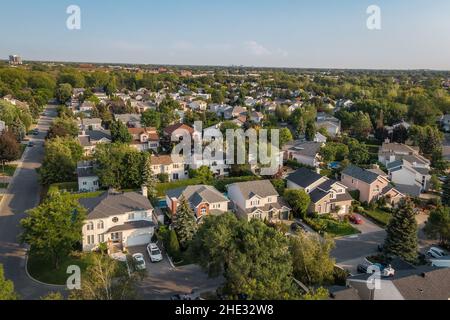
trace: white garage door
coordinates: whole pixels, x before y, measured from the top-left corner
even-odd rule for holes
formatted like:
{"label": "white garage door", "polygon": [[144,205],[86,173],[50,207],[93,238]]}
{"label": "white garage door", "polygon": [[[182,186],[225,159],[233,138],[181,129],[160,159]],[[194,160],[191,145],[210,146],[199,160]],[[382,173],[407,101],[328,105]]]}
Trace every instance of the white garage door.
{"label": "white garage door", "polygon": [[145,245],[149,244],[151,242],[152,234],[150,233],[143,233],[145,234],[135,235],[131,236],[127,238],[127,247],[129,247]]}

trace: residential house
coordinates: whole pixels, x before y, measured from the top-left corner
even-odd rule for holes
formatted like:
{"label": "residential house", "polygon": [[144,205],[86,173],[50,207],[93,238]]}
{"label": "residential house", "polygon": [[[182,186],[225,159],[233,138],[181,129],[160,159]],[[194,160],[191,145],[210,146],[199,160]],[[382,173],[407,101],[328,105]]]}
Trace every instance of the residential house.
{"label": "residential house", "polygon": [[396,143],[383,143],[379,149],[378,156],[378,161],[386,166],[390,163],[400,160],[405,160],[412,164],[413,167],[430,169],[431,162],[419,153],[419,148],[410,146],[404,144]]}
{"label": "residential house", "polygon": [[264,119],[264,115],[260,112],[255,112],[255,111],[251,113],[250,120],[255,123],[260,124]]}
{"label": "residential house", "polygon": [[[422,167],[415,166],[408,161],[403,159],[404,160],[399,160],[389,163],[387,167],[389,173],[389,177],[396,186],[401,185],[409,186],[413,187],[420,192],[425,192],[429,187],[429,183],[431,179],[430,169]],[[413,192],[415,195],[418,191]]]}
{"label": "residential house", "polygon": [[78,186],[79,192],[92,192],[97,191],[100,187],[99,177],[95,173],[94,169],[94,165],[92,161],[82,161],[77,163],[77,168]]}
{"label": "residential house", "polygon": [[228,196],[232,203],[234,210],[238,217],[245,219],[249,221],[253,219],[272,221],[289,220],[291,209],[287,203],[281,198],[269,180],[260,180],[254,181],[235,183],[227,186]]}
{"label": "residential house", "polygon": [[319,167],[321,160],[319,153],[323,143],[317,142],[313,142],[295,141],[285,145],[282,149],[284,152],[284,160],[295,160],[300,163],[312,167]]}
{"label": "residential house", "polygon": [[184,197],[188,202],[198,222],[202,218],[209,215],[219,215],[228,211],[229,200],[221,193],[212,186],[204,185],[192,185],[167,191],[166,196],[166,202],[170,212],[175,216],[181,198]]}
{"label": "residential house", "polygon": [[185,166],[183,158],[169,155],[152,155],[151,158],[152,171],[154,175],[158,175],[167,174],[169,182],[174,181],[180,180],[187,179],[189,176],[188,172]]}
{"label": "residential house", "polygon": [[391,126],[386,126],[385,129],[388,133],[388,134],[392,135],[396,129],[403,127],[404,129],[409,130],[409,129],[411,126],[411,125],[403,120],[401,121],[396,123]]}
{"label": "residential house", "polygon": [[329,136],[334,137],[340,135],[341,131],[341,121],[338,119],[328,114],[322,112],[317,114],[316,123],[317,128],[324,128],[326,129]]}
{"label": "residential house", "polygon": [[95,107],[95,103],[94,103],[90,101],[85,101],[79,106],[79,110],[78,111],[82,113],[88,113],[92,112],[92,111]]}
{"label": "residential house", "polygon": [[139,114],[114,114],[114,117],[116,121],[120,121],[125,125],[128,127],[133,127],[137,128],[141,127],[141,115]]}
{"label": "residential house", "polygon": [[375,172],[363,169],[353,165],[351,165],[344,169],[341,175],[341,183],[347,187],[350,191],[359,190],[360,196],[359,201],[370,203],[384,197],[388,200],[391,205],[396,205],[405,196],[391,185],[389,179],[385,176]]}
{"label": "residential house", "polygon": [[351,213],[351,208],[353,199],[347,190],[347,187],[341,183],[323,176],[311,170],[304,168],[299,169],[287,177],[287,188],[290,189],[303,190],[311,197],[311,202],[308,212],[313,213],[324,214],[335,213],[339,215],[345,215]]}
{"label": "residential house", "polygon": [[146,127],[148,128],[128,128],[128,131],[132,137],[131,145],[139,151],[144,151],[151,150],[157,152],[159,147],[159,136],[156,128]]}
{"label": "residential house", "polygon": [[80,145],[83,147],[85,156],[92,155],[97,145],[101,143],[105,143],[107,144],[112,143],[112,139],[110,130],[89,130],[85,131],[82,131],[78,138]]}
{"label": "residential house", "polygon": [[80,130],[104,130],[103,126],[102,125],[102,119],[98,118],[91,118],[93,119],[87,118],[83,118],[85,119],[78,119],[77,122]]}
{"label": "residential house", "polygon": [[398,269],[393,265],[394,274],[389,276],[381,275],[376,288],[373,285],[373,274],[363,274],[352,276],[347,279],[347,286],[355,289],[362,300],[412,300],[416,301],[421,300],[441,300],[446,301],[450,300],[450,268],[440,268],[428,266],[423,266],[415,267],[409,264],[409,267],[405,267]]}
{"label": "residential house", "polygon": [[315,134],[314,141],[315,142],[323,144],[327,142],[327,137],[326,137],[320,133],[318,132]]}
{"label": "residential house", "polygon": [[231,119],[238,118],[238,117],[247,115],[247,109],[240,106],[237,106],[231,109],[226,109],[224,112],[224,118],[228,120]]}
{"label": "residential house", "polygon": [[124,193],[112,191],[107,191],[98,197],[79,199],[80,204],[87,209],[87,218],[85,224],[82,229],[82,243],[83,251],[90,251],[97,248],[100,244],[105,243],[110,246],[116,246],[120,249],[125,249],[129,247],[146,245],[150,242],[155,230],[155,222],[153,218],[154,209],[147,196],[145,189],[142,194],[135,192],[130,192]]}
{"label": "residential house", "polygon": [[199,100],[191,102],[188,106],[191,110],[196,111],[206,111],[207,109],[207,104],[206,102],[201,100]]}
{"label": "residential house", "polygon": [[194,128],[191,127],[185,124],[179,123],[175,124],[174,124],[167,127],[163,130],[163,134],[166,139],[171,140],[173,137],[175,140],[179,140],[184,136],[188,135],[192,136],[194,133]]}

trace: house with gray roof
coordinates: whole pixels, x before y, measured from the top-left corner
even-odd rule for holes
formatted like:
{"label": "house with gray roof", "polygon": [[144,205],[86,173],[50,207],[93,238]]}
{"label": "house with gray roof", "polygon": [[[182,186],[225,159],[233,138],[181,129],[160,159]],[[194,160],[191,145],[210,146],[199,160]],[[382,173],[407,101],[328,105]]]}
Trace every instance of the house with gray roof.
{"label": "house with gray roof", "polygon": [[282,149],[284,153],[284,160],[295,160],[300,163],[310,167],[319,167],[321,160],[319,153],[321,148],[324,144],[320,142],[314,142],[296,140],[285,145]]}
{"label": "house with gray roof", "polygon": [[269,180],[258,180],[246,182],[236,183],[227,186],[228,196],[232,202],[233,211],[240,217],[249,221],[253,219],[265,220],[273,222],[284,220],[289,220],[291,209],[289,205],[282,199]]}
{"label": "house with gray roof", "polygon": [[125,125],[128,127],[134,128],[138,128],[141,127],[141,115],[139,114],[114,114],[114,118],[116,121],[120,121]]}
{"label": "house with gray roof", "polygon": [[419,154],[419,147],[414,147],[403,144],[397,143],[383,143],[378,152],[378,161],[386,166],[395,161],[405,160],[411,163],[413,167],[430,169],[431,163],[428,159]]}
{"label": "house with gray roof", "polygon": [[419,188],[420,192],[424,192],[428,190],[431,178],[430,169],[421,167],[416,167],[408,161],[404,159],[389,163],[387,167],[391,181],[397,185],[409,186],[413,188],[413,190]]}
{"label": "house with gray roof", "polygon": [[450,298],[450,268],[440,268],[428,266],[423,266],[417,267],[411,266],[408,268],[397,269],[393,265],[394,275],[388,276],[381,275],[377,282],[376,288],[371,284],[373,280],[373,274],[363,274],[352,276],[347,279],[347,285],[357,291],[359,296],[362,300],[439,300],[448,301]]}
{"label": "house with gray roof", "polygon": [[287,177],[287,189],[303,190],[310,196],[311,200],[310,206],[308,210],[311,213],[325,214],[334,213],[338,215],[345,215],[349,213],[352,205],[353,199],[347,190],[347,187],[341,183],[323,176],[311,170],[305,168],[301,168],[296,171]]}
{"label": "house with gray roof", "polygon": [[81,132],[78,136],[78,140],[80,144],[83,148],[86,156],[92,155],[95,149],[98,144],[103,143],[107,144],[112,143],[112,138],[110,130],[87,130]]}
{"label": "house with gray roof", "polygon": [[387,199],[389,204],[394,206],[398,204],[404,195],[391,185],[389,179],[383,174],[378,173],[377,170],[368,170],[352,165],[350,165],[342,171],[341,178],[341,183],[347,187],[350,191],[359,190],[359,201],[369,203],[377,200],[383,197]]}
{"label": "house with gray roof", "polygon": [[166,204],[172,214],[175,215],[180,202],[183,197],[187,200],[198,222],[202,218],[209,215],[219,215],[228,211],[229,199],[212,186],[206,185],[192,185],[189,186],[168,190],[166,194]]}
{"label": "house with gray roof", "polygon": [[123,249],[130,247],[149,244],[154,233],[156,221],[153,216],[154,209],[147,196],[145,187],[142,193],[134,192],[123,193],[110,190],[97,197],[89,198],[79,199],[79,203],[87,210],[87,218],[85,224],[82,229],[83,238],[82,243],[84,251],[90,251],[96,248],[103,243]]}

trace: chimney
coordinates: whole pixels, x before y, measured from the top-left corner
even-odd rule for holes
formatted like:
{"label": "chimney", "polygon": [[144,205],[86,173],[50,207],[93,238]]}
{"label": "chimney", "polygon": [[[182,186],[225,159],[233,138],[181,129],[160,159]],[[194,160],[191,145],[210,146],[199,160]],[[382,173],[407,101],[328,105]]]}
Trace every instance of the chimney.
{"label": "chimney", "polygon": [[148,198],[148,188],[146,186],[142,186],[142,195],[147,198]]}

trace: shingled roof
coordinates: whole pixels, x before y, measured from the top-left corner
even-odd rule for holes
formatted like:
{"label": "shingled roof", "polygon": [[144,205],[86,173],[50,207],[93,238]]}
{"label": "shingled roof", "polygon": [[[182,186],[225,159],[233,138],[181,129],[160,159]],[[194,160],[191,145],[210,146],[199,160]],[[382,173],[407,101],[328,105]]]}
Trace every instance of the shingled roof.
{"label": "shingled roof", "polygon": [[367,183],[370,184],[376,181],[376,180],[381,176],[376,173],[369,171],[353,165],[349,165],[346,169],[343,170],[342,174],[350,176],[359,180]]}

